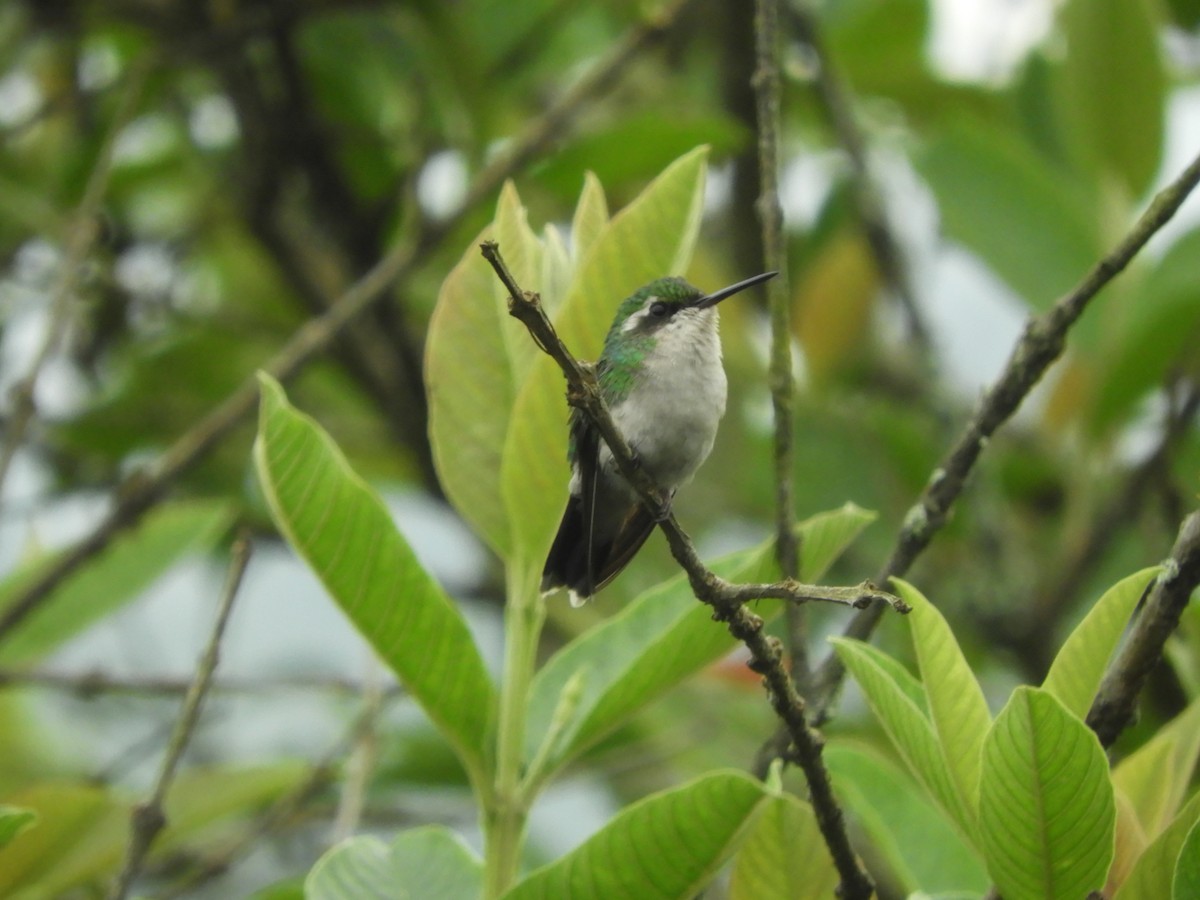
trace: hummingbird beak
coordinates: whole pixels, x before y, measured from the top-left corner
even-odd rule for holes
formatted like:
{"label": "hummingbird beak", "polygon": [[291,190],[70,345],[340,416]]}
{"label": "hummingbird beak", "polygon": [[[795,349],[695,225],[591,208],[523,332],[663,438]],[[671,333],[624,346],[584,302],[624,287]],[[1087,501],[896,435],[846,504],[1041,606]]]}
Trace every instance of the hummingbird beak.
{"label": "hummingbird beak", "polygon": [[699,309],[708,309],[725,299],[750,287],[766,281],[779,274],[775,271],[769,271],[746,279],[713,293],[700,297],[694,302],[693,307]]}

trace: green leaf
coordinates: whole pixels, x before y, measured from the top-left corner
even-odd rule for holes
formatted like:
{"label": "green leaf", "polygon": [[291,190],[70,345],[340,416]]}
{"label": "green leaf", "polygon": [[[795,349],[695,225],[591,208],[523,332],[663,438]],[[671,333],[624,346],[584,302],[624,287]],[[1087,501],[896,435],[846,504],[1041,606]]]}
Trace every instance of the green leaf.
{"label": "green leaf", "polygon": [[482,863],[454,833],[443,826],[426,826],[401,832],[389,846],[374,837],[356,837],[343,842],[330,850],[316,863],[305,882],[305,895],[308,900],[367,900],[374,898],[381,900],[444,898],[448,900],[475,900],[482,895]]}
{"label": "green leaf", "polygon": [[1127,796],[1147,836],[1154,837],[1172,820],[1186,795],[1200,752],[1200,698],[1192,701],[1185,710],[1157,731],[1149,740],[1119,763],[1112,772],[1113,783]]}
{"label": "green leaf", "polygon": [[254,457],[259,477],[276,523],[357,628],[400,679],[455,748],[477,784],[487,770],[488,751],[497,694],[461,613],[422,567],[394,524],[380,498],[355,474],[331,438],[309,418],[290,407],[279,384],[261,374],[261,407]]}
{"label": "green leaf", "polygon": [[[970,891],[976,896],[986,891],[990,881],[981,858],[905,772],[879,752],[865,745],[838,740],[826,746],[823,757],[831,774],[838,797],[869,837],[871,847],[878,852],[907,894],[921,890],[934,895],[957,891]],[[921,835],[920,840],[912,840],[914,834]]]}
{"label": "green leaf", "polygon": [[8,805],[0,805],[0,850],[23,831],[32,826],[37,821],[37,814],[34,810]]}
{"label": "green leaf", "polygon": [[589,170],[584,177],[584,186],[573,217],[571,231],[572,255],[577,262],[583,259],[609,222],[609,216],[605,194],[601,181]]}
{"label": "green leaf", "polygon": [[932,722],[893,674],[894,668],[882,665],[876,659],[883,653],[863,642],[845,638],[831,638],[836,653],[863,691],[869,706],[912,773],[922,784],[967,840],[975,844],[976,822],[972,810],[954,782],[943,755]]}
{"label": "green leaf", "polygon": [[[685,577],[681,574],[639,596],[618,613],[559,650],[536,675],[531,689],[526,759],[534,757],[538,744],[545,740],[562,691],[573,677],[581,680],[571,725],[557,736],[557,745],[546,758],[546,774],[573,758],[679,682],[727,653],[736,643],[724,627],[712,621],[711,609],[696,600]],[[816,515],[797,527],[801,540],[801,575],[807,581],[815,580],[875,516],[849,504],[841,509]],[[732,554],[710,564],[719,575],[737,581],[772,579],[776,573],[772,544]]]}
{"label": "green leaf", "polygon": [[504,900],[558,900],[567,896],[575,900],[607,900],[619,897],[634,897],[645,900],[692,897],[710,882],[734,848],[763,799],[763,785],[738,771],[712,772],[680,787],[654,794],[627,807],[594,836],[566,856],[532,873],[504,895]]}
{"label": "green leaf", "polygon": [[929,718],[934,728],[945,764],[956,787],[962,806],[968,810],[972,821],[977,815],[977,799],[983,741],[992,720],[983,693],[952,632],[941,613],[916,589],[899,579],[893,579],[900,596],[913,607],[907,617],[920,671],[921,681],[928,699]]}
{"label": "green leaf", "polygon": [[8,799],[16,805],[34,810],[39,818],[37,826],[18,835],[0,851],[0,896],[12,898],[54,897],[82,884],[93,883],[115,871],[128,833],[128,812],[117,800],[99,787],[62,784],[44,784],[27,788]]}
{"label": "green leaf", "polygon": [[1067,638],[1051,666],[1041,687],[1058,699],[1069,712],[1080,718],[1086,718],[1107,665],[1136,606],[1148,583],[1161,571],[1161,567],[1149,567],[1122,579],[1105,592]]}
{"label": "green leaf", "polygon": [[840,879],[821,834],[812,807],[789,794],[770,796],[764,801],[762,811],[753,824],[734,859],[729,890],[730,900],[824,900],[835,895]]}
{"label": "green leaf", "polygon": [[1111,330],[1112,344],[1097,360],[1099,371],[1088,420],[1094,433],[1103,434],[1137,412],[1139,403],[1147,394],[1160,388],[1172,369],[1198,365],[1195,336],[1200,325],[1200,230],[1193,230],[1176,241],[1149,275],[1135,284],[1136,295],[1112,313],[1122,316],[1119,327]]}
{"label": "green leaf", "polygon": [[[500,194],[493,226],[494,235],[509,271],[524,290],[542,292],[544,246],[529,225],[527,219],[527,212],[511,182],[507,182]],[[526,329],[514,319],[507,317],[500,330],[506,346],[506,355],[513,367],[515,384],[522,384],[534,360],[543,353],[531,339]],[[506,310],[508,294],[503,284],[493,275],[491,285],[498,307]],[[459,347],[460,354],[469,348]]]}
{"label": "green leaf", "polygon": [[[703,147],[677,160],[601,230],[577,268],[570,288],[555,317],[556,329],[570,351],[581,359],[596,358],[618,303],[644,283],[665,275],[681,273],[692,255],[702,212],[707,153]],[[540,353],[515,400],[501,467],[502,490],[521,566],[540,566],[557,525],[568,480],[566,458],[567,407],[563,399],[563,375],[550,358]]]}
{"label": "green leaf", "polygon": [[1159,167],[1164,129],[1164,111],[1167,83],[1161,46],[1159,17],[1155,6],[1147,0],[1071,0],[1062,11],[1061,26],[1068,47],[1062,70],[1061,115],[1069,125],[1072,142],[1082,159],[1099,166],[1107,177],[1121,180],[1131,200],[1147,192]]}
{"label": "green leaf", "polygon": [[976,122],[952,128],[931,144],[918,160],[920,170],[936,194],[945,232],[975,253],[1033,307],[1045,308],[1080,279],[1103,249],[1095,222],[1095,200],[1090,190],[1045,161],[1027,145],[1016,140],[1007,132]]}
{"label": "green leaf", "polygon": [[[234,510],[228,502],[180,501],[153,510],[135,529],[119,537],[97,558],[65,581],[48,602],[28,617],[12,635],[0,643],[0,664],[13,665],[34,661],[60,646],[95,622],[142,595],[159,578],[184,557],[208,551],[230,526]],[[0,610],[5,608],[36,579],[59,562],[60,553],[27,565],[0,583]]]}
{"label": "green leaf", "polygon": [[506,331],[514,326],[502,301],[496,298],[494,273],[479,253],[478,241],[488,235],[486,231],[468,248],[463,257],[443,282],[427,333],[425,373],[429,410],[429,436],[440,482],[451,502],[476,533],[503,557],[511,548],[511,533],[500,486],[500,463],[516,389],[514,366],[509,357]]}
{"label": "green leaf", "polygon": [[1200,895],[1200,827],[1193,824],[1186,837],[1181,848],[1176,862],[1172,890],[1172,900],[1193,900]]}
{"label": "green leaf", "polygon": [[1116,808],[1105,755],[1094,733],[1067,711],[1055,697],[1042,689],[1018,686],[986,737],[980,793],[980,833],[988,869],[1005,900],[1025,900],[1082,897],[1102,887],[1113,856]]}
{"label": "green leaf", "polygon": [[1190,834],[1200,820],[1200,794],[1195,794],[1174,819],[1146,848],[1114,896],[1113,900],[1156,900],[1172,897],[1172,884],[1181,852]]}

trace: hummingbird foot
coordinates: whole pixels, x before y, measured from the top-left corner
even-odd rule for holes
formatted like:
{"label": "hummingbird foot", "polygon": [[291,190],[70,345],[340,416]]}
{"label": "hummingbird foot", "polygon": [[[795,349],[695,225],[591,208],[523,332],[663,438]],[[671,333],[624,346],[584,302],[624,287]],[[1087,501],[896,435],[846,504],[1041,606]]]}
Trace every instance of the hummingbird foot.
{"label": "hummingbird foot", "polygon": [[674,490],[664,490],[656,491],[658,504],[656,508],[651,511],[656,524],[666,521],[672,515],[672,509]]}

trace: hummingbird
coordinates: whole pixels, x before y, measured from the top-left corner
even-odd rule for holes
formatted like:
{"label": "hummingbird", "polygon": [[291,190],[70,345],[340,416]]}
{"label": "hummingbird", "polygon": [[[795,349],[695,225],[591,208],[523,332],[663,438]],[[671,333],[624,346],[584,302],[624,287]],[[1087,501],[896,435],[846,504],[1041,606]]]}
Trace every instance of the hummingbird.
{"label": "hummingbird", "polygon": [[[778,274],[771,270],[707,295],[678,276],[661,278],[641,287],[619,305],[596,367],[599,388],[615,423],[639,462],[670,502],[678,488],[690,480],[711,451],[726,406],[727,386],[718,331],[717,303]],[[617,576],[633,558],[657,523],[619,471],[608,447],[584,412],[571,410],[568,455],[571,472],[567,505],[544,567],[541,588],[543,594],[565,586],[572,606],[580,606]]]}

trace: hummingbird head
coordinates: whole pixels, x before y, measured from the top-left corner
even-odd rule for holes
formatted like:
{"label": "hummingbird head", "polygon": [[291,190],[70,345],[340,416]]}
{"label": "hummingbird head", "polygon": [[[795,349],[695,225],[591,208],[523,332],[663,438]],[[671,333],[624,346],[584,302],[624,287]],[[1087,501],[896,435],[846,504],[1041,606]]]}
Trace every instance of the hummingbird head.
{"label": "hummingbird head", "polygon": [[610,344],[632,342],[641,343],[641,339],[653,340],[656,335],[666,330],[691,329],[702,321],[714,320],[714,316],[709,311],[723,300],[745,289],[774,277],[777,273],[772,271],[749,278],[711,294],[705,294],[681,278],[675,277],[660,278],[642,287],[623,301],[618,309],[606,341],[606,353]]}

